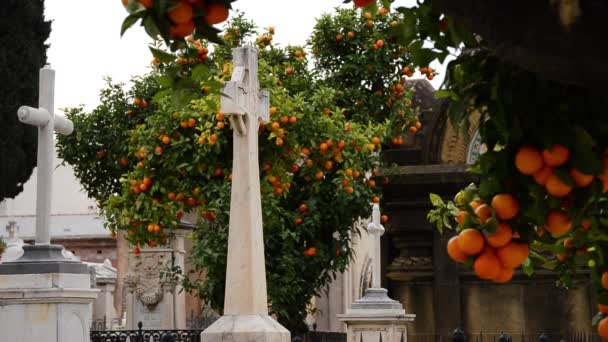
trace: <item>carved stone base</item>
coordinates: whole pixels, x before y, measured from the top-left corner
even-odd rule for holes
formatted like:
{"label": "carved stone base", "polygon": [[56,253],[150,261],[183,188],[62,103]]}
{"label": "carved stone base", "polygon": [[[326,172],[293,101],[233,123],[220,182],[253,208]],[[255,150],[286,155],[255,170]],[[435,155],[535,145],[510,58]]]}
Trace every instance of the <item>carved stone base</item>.
{"label": "carved stone base", "polygon": [[364,293],[364,296],[351,304],[351,309],[378,309],[401,310],[405,315],[405,311],[401,303],[392,299],[388,295],[388,291],[383,288],[367,288]]}
{"label": "carved stone base", "polygon": [[73,341],[88,342],[91,317],[91,304],[95,299],[99,290],[90,288],[90,274],[74,273],[45,273],[41,274],[0,274],[0,329],[3,341],[36,342],[40,341],[57,342]]}
{"label": "carved stone base", "polygon": [[268,316],[258,315],[236,315],[232,316],[223,316],[206,329],[201,335],[201,342],[290,342],[290,332],[277,322]]}

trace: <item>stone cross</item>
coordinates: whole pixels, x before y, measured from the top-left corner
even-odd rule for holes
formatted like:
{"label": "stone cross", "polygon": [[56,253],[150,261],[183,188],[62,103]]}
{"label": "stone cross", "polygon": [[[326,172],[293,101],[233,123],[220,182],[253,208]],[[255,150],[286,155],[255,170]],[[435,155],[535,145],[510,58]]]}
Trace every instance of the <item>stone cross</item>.
{"label": "stone cross", "polygon": [[40,69],[39,82],[39,108],[35,108],[23,106],[18,109],[18,117],[21,122],[26,124],[33,125],[38,127],[37,172],[36,224],[36,234],[35,241],[36,245],[46,245],[50,244],[50,225],[51,203],[52,180],[53,162],[55,152],[54,148],[53,135],[55,131],[64,135],[68,135],[72,133],[73,129],[73,123],[64,117],[54,115],[54,89],[55,71],[47,66]]}
{"label": "stone cross", "polygon": [[258,73],[258,49],[251,46],[233,49],[233,60],[234,68],[231,80],[222,88],[221,112],[229,116],[234,128],[232,181],[226,281],[224,315],[268,315],[264,248],[259,171],[258,150],[258,138],[259,120],[267,122],[269,118],[269,92],[259,90]]}
{"label": "stone cross", "polygon": [[373,204],[372,217],[372,221],[368,225],[367,230],[373,237],[373,250],[374,254],[373,261],[373,269],[371,289],[372,288],[376,289],[381,288],[380,270],[381,252],[380,237],[384,234],[385,230],[381,223],[379,204]]}

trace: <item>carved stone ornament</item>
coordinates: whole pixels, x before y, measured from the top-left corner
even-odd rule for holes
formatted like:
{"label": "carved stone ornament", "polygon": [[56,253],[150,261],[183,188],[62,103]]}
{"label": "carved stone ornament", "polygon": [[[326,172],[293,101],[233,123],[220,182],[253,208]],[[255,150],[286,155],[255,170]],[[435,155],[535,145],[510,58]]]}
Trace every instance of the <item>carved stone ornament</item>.
{"label": "carved stone ornament", "polygon": [[159,303],[162,299],[165,292],[172,291],[172,287],[176,284],[163,282],[160,275],[162,269],[165,265],[166,261],[166,255],[157,253],[143,253],[134,257],[134,262],[130,266],[130,271],[125,277],[125,283],[130,291],[135,294],[140,301],[147,306],[153,306]]}

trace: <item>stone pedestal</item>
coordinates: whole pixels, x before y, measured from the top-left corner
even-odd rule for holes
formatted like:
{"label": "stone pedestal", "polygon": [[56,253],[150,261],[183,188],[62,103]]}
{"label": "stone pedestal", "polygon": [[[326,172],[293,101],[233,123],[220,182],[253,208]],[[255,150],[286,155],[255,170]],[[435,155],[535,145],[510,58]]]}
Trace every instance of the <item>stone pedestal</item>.
{"label": "stone pedestal", "polygon": [[406,323],[414,321],[415,314],[407,314],[400,303],[387,297],[387,290],[382,288],[368,288],[362,298],[352,303],[351,308],[346,313],[337,317],[347,325],[347,342],[407,342],[407,328]]}
{"label": "stone pedestal", "polygon": [[89,271],[85,264],[64,258],[61,252],[64,247],[51,245],[25,246],[23,257],[18,260],[0,265],[0,329],[3,341],[36,342],[88,342],[92,310],[92,303],[96,298],[98,290],[91,288]]}
{"label": "stone pedestal", "polygon": [[224,315],[215,322],[202,333],[201,340],[205,342],[266,342],[290,342],[290,332],[268,315]]}

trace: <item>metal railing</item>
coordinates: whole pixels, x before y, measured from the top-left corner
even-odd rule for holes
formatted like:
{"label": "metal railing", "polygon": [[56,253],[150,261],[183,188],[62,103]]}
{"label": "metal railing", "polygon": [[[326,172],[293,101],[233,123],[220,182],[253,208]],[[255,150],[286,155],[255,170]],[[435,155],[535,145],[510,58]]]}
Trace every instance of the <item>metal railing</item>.
{"label": "metal railing", "polygon": [[144,330],[142,322],[138,322],[138,330],[118,330],[114,331],[110,330],[98,331],[92,330],[90,334],[91,342],[200,342],[200,336],[203,331],[199,329],[191,330]]}

